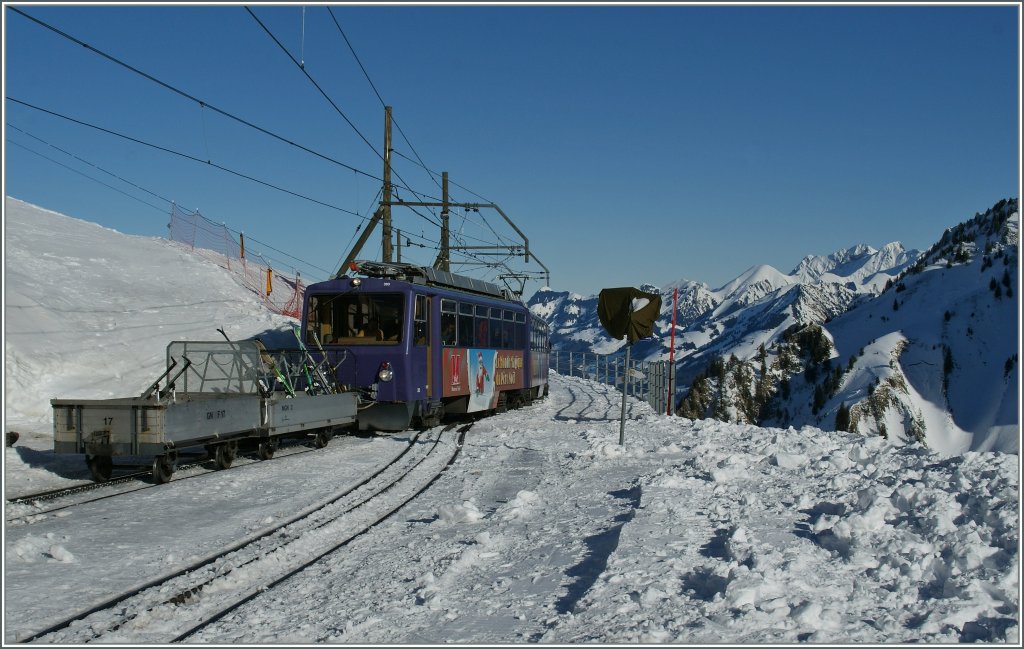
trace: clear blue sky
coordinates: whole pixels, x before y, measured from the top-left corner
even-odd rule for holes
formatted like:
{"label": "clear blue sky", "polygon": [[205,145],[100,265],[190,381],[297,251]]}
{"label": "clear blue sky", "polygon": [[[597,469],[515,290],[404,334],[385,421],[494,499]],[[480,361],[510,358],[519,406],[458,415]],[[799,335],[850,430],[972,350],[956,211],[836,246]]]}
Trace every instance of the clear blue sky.
{"label": "clear blue sky", "polygon": [[[1019,6],[332,6],[335,16],[406,137],[395,131],[395,170],[408,185],[436,200],[440,187],[404,155],[450,173],[456,201],[494,200],[514,220],[551,274],[552,288],[594,295],[602,288],[689,279],[719,287],[752,265],[768,263],[787,273],[807,254],[827,254],[859,243],[927,248],[953,225],[1020,191]],[[130,234],[165,235],[169,204],[107,175],[108,171],[321,268],[298,267],[307,279],[322,279],[348,250],[360,215],[370,215],[380,182],[278,142],[161,87],[20,16],[4,5],[5,95],[203,159],[333,205],[325,208],[200,164],[125,141],[5,100],[5,194]],[[241,6],[13,6],[199,99],[376,177],[382,175],[383,108],[324,6],[294,6],[251,5],[254,12],[304,67],[375,149],[365,143]],[[430,248],[405,249],[406,260],[430,264],[436,255],[437,227],[408,209],[395,208],[395,226]],[[514,235],[496,213],[486,211],[453,221],[476,246]],[[27,151],[23,146],[116,187],[145,204]],[[379,228],[361,256],[379,258]],[[25,134],[79,156],[102,172]],[[526,285],[527,297],[542,285],[534,280]],[[268,250],[287,269],[292,261]],[[516,269],[540,271],[518,260]]]}

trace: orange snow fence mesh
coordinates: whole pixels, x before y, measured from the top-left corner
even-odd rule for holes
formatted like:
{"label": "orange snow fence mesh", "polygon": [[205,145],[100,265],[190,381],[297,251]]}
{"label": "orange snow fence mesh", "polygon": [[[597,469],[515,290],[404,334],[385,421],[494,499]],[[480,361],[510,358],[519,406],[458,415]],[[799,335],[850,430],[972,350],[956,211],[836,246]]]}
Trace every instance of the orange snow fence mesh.
{"label": "orange snow fence mesh", "polygon": [[290,277],[275,271],[268,260],[258,253],[243,249],[243,243],[229,231],[225,224],[218,224],[202,216],[198,211],[190,212],[172,204],[169,226],[169,239],[190,248],[194,253],[212,261],[227,270],[241,285],[250,290],[273,312],[295,318],[300,318],[303,299],[304,287],[297,271]]}

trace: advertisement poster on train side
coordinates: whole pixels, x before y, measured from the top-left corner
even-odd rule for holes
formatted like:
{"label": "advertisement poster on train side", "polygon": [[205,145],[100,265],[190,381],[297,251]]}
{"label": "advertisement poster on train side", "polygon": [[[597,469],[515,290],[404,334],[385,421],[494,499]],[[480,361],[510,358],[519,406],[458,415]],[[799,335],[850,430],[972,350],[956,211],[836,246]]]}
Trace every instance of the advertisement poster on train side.
{"label": "advertisement poster on train side", "polygon": [[494,408],[497,403],[498,391],[522,388],[524,384],[523,367],[523,353],[514,350],[472,349],[445,349],[443,358],[444,368],[443,396],[447,397],[465,395],[470,396],[466,412],[472,412]]}

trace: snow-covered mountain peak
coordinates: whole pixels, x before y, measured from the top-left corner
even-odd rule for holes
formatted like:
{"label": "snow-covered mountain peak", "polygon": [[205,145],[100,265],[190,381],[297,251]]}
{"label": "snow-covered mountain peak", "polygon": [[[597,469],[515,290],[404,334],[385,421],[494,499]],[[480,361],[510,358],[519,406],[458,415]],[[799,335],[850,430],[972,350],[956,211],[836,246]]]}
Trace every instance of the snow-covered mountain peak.
{"label": "snow-covered mountain peak", "polygon": [[718,295],[725,299],[755,290],[763,295],[794,282],[793,278],[779,271],[771,265],[760,264],[751,267],[736,278],[716,291]]}
{"label": "snow-covered mountain peak", "polygon": [[807,255],[790,274],[804,282],[815,281],[820,278],[823,274],[851,261],[869,255],[873,254],[877,251],[867,244],[860,244],[834,252],[828,255]]}
{"label": "snow-covered mountain peak", "polygon": [[825,282],[842,284],[854,291],[862,293],[879,293],[890,280],[919,258],[920,252],[916,250],[908,250],[899,242],[891,242],[877,250],[870,246],[862,244],[841,250],[826,256],[806,256],[791,274],[795,280],[805,284]]}
{"label": "snow-covered mountain peak", "polygon": [[820,281],[826,273],[842,278],[857,274],[867,267],[874,272],[894,268],[914,259],[919,253],[913,250],[909,251],[899,242],[891,242],[877,250],[870,245],[862,244],[850,247],[825,256],[806,256],[791,274],[803,282]]}

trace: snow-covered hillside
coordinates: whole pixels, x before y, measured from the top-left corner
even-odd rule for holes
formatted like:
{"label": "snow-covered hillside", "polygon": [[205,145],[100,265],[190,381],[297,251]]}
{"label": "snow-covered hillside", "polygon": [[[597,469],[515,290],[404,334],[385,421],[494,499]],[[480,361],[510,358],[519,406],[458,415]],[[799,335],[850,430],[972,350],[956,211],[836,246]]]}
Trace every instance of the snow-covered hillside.
{"label": "snow-covered hillside", "polygon": [[[551,395],[533,406],[479,420],[469,432],[460,457],[432,486],[380,526],[248,602],[191,640],[220,645],[295,644],[728,643],[1020,643],[1020,527],[1018,456],[972,451],[948,458],[916,443],[896,448],[877,437],[812,428],[769,428],[663,416],[636,399],[627,400],[625,446],[617,444],[621,395],[609,386],[552,374]],[[54,455],[46,405],[52,396],[136,395],[162,366],[164,346],[173,337],[213,338],[222,323],[235,338],[280,330],[287,321],[269,314],[221,269],[161,240],[131,237],[8,199],[6,229],[5,375],[5,415],[15,414],[21,439],[4,453],[5,497],[88,481],[82,455]],[[242,456],[229,471],[182,470],[171,483],[48,514],[29,504],[4,504],[4,644],[11,644],[53,623],[261,531],[355,484],[404,445],[405,434],[394,435],[337,437],[324,449],[262,462]],[[104,614],[39,641],[63,644],[163,644],[196,622],[199,606],[187,602],[140,614],[111,634]],[[270,585],[255,572],[229,570],[205,591],[224,597]]]}
{"label": "snow-covered hillside", "polygon": [[[164,370],[166,345],[173,340],[219,340],[218,326],[234,339],[259,335],[287,343],[289,319],[269,313],[257,297],[216,264],[175,243],[163,239],[123,235],[93,223],[64,216],[8,197],[5,202],[5,252],[4,403],[6,420],[14,427],[49,425],[51,398],[103,398],[128,396],[141,392]],[[70,359],[59,350],[75,349]]]}
{"label": "snow-covered hillside", "polygon": [[851,430],[874,433],[881,429],[901,440],[922,432],[929,446],[946,453],[993,449],[1016,453],[1020,446],[1018,345],[1019,341],[1019,213],[1016,201],[1008,201],[948,231],[913,268],[876,299],[861,304],[824,326],[833,339],[837,363],[851,363],[834,395],[815,418],[805,409],[794,416],[793,423],[831,424],[841,402],[851,408]]}

